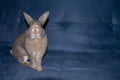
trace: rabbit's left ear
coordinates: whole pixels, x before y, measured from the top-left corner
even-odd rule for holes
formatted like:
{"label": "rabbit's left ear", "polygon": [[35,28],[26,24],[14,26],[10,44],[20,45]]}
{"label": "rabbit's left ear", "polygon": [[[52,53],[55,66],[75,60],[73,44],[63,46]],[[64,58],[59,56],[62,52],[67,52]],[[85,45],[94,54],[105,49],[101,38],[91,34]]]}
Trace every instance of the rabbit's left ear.
{"label": "rabbit's left ear", "polygon": [[49,11],[46,11],[43,15],[39,17],[39,20],[42,24],[43,26],[47,20],[47,19],[49,15]]}

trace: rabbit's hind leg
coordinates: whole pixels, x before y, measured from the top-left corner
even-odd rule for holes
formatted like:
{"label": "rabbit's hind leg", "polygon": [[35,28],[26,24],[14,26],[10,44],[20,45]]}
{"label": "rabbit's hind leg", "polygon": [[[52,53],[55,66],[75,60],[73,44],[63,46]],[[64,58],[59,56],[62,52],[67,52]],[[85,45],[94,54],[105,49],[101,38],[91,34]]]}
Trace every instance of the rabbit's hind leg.
{"label": "rabbit's hind leg", "polygon": [[30,63],[25,60],[24,57],[23,58],[19,58],[18,61],[19,63],[25,65],[26,66],[30,66]]}
{"label": "rabbit's hind leg", "polygon": [[19,46],[15,46],[11,51],[11,53],[15,56],[19,63],[24,64],[22,65],[30,66],[30,62],[28,62],[28,58],[29,58],[26,52],[23,48]]}
{"label": "rabbit's hind leg", "polygon": [[23,63],[28,63],[29,64],[31,62],[27,60],[29,59],[28,56],[24,56],[23,59]]}
{"label": "rabbit's hind leg", "polygon": [[27,55],[25,56],[20,56],[22,57],[18,58],[18,62],[24,65],[29,66],[31,65],[29,61],[28,60],[28,56]]}

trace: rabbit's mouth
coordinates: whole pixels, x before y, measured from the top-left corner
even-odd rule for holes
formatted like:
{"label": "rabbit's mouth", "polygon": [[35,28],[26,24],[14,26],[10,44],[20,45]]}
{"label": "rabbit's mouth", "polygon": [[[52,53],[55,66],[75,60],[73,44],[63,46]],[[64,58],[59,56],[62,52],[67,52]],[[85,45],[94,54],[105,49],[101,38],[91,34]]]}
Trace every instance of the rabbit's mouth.
{"label": "rabbit's mouth", "polygon": [[31,39],[41,39],[41,35],[39,34],[31,34]]}

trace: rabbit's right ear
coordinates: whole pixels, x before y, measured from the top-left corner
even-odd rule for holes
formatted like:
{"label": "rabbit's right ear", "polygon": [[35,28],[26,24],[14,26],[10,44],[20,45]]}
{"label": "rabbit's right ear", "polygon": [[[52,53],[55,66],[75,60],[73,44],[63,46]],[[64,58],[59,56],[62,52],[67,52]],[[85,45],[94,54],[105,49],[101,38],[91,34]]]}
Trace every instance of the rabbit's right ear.
{"label": "rabbit's right ear", "polygon": [[31,23],[33,20],[33,18],[25,12],[23,12],[24,17],[28,25],[31,25]]}

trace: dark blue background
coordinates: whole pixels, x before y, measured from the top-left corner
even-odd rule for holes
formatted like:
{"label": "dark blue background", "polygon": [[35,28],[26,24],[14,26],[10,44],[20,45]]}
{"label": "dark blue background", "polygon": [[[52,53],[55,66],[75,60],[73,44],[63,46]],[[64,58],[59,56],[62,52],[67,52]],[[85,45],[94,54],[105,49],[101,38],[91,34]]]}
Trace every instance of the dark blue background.
{"label": "dark blue background", "polygon": [[[1,0],[0,3],[0,80],[120,80],[120,0]],[[15,39],[15,38],[27,29],[27,26],[24,20],[23,13],[22,15],[23,10],[29,14],[35,19],[36,19],[46,11],[50,11],[49,21],[48,22],[46,26],[46,31],[48,38],[48,49],[46,54],[43,60],[43,64],[44,71],[42,72],[38,72],[22,65],[18,63],[14,57],[10,55],[9,50],[10,50]]]}

